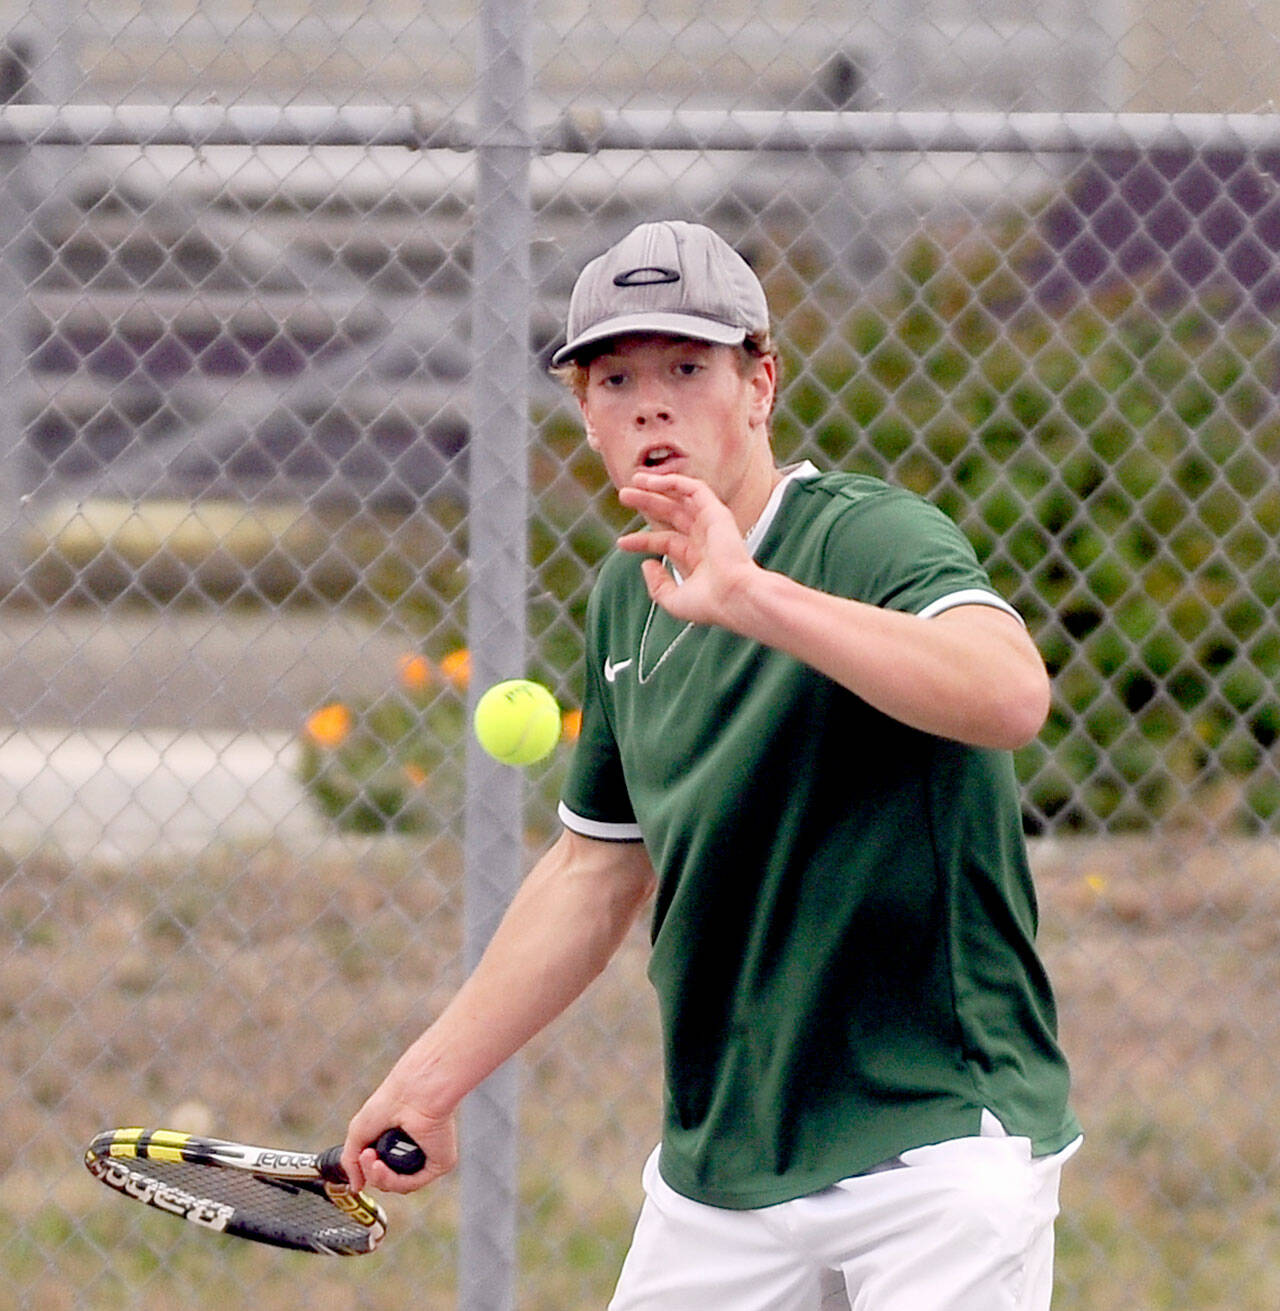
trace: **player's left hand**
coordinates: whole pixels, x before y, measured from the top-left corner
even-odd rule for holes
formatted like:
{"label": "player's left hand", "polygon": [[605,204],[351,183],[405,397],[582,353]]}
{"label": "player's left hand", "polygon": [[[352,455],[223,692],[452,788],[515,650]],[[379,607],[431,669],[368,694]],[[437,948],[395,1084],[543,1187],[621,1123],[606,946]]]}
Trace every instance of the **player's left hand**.
{"label": "player's left hand", "polygon": [[665,567],[661,559],[647,559],[641,566],[651,599],[678,620],[735,628],[735,611],[745,598],[756,566],[731,512],[702,480],[676,474],[636,473],[633,483],[619,491],[620,502],[644,516],[649,527],[620,537],[617,544],[623,550],[664,558],[672,568]]}

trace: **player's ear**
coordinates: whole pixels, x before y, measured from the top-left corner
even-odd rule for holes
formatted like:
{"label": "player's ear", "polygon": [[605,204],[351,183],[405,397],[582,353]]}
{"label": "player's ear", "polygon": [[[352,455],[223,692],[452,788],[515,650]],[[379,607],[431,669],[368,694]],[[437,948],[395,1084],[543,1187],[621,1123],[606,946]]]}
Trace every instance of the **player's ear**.
{"label": "player's ear", "polygon": [[754,361],[755,366],[749,380],[753,394],[751,403],[753,416],[763,423],[767,421],[773,409],[777,383],[777,361],[772,355],[764,355]]}

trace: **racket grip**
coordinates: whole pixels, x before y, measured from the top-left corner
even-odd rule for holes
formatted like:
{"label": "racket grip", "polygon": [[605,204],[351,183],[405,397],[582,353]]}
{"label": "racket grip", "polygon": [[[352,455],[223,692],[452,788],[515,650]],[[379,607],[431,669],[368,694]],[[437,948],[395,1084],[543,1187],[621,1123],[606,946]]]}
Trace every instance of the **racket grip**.
{"label": "racket grip", "polygon": [[376,1153],[381,1161],[397,1174],[406,1175],[416,1174],[426,1166],[426,1156],[418,1143],[397,1126],[382,1132],[375,1145]]}
{"label": "racket grip", "polygon": [[[426,1165],[426,1156],[418,1144],[397,1126],[383,1132],[374,1145],[377,1155],[393,1172],[403,1175],[415,1174]],[[342,1144],[323,1151],[318,1158],[318,1167],[323,1178],[331,1183],[344,1184],[348,1182],[347,1176],[341,1165]]]}

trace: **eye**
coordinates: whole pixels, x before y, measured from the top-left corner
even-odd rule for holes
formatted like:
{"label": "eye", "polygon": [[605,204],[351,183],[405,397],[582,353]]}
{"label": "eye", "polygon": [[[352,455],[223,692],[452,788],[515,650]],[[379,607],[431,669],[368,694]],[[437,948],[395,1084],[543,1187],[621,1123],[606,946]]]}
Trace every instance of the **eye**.
{"label": "eye", "polygon": [[690,377],[694,376],[702,371],[703,366],[699,363],[694,361],[682,361],[677,364],[677,371],[681,376]]}

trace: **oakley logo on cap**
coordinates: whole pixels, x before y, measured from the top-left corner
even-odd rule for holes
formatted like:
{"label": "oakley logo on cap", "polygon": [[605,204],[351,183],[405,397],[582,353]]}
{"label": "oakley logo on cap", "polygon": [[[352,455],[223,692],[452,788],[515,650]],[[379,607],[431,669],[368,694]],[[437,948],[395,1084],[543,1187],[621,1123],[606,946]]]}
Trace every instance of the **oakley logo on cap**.
{"label": "oakley logo on cap", "polygon": [[625,287],[668,284],[680,281],[680,273],[672,269],[655,266],[646,266],[618,274],[613,279],[614,286]]}

